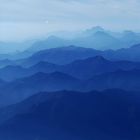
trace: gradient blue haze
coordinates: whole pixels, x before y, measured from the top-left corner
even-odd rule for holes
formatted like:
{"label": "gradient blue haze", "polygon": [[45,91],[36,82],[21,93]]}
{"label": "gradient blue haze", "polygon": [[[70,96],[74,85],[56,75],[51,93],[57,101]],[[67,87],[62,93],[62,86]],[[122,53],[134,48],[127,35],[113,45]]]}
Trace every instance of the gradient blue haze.
{"label": "gradient blue haze", "polygon": [[117,30],[128,29],[137,31],[139,30],[140,18],[140,1],[138,0],[0,0],[0,40],[4,41],[7,40],[22,40],[46,35],[50,32],[58,31],[63,30],[79,30],[92,27],[93,26],[99,25],[112,30]]}

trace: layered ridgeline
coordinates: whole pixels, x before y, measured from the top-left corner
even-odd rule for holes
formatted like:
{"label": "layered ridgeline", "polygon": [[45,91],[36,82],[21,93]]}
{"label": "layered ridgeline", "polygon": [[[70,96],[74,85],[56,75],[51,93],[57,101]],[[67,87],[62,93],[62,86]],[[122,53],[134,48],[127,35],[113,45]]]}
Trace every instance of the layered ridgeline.
{"label": "layered ridgeline", "polygon": [[69,32],[62,35],[58,34],[50,36],[47,39],[35,42],[29,50],[32,51],[37,51],[42,50],[48,48],[52,48],[64,46],[73,45],[89,48],[99,49],[101,50],[110,49],[112,46],[112,49],[127,48],[127,47],[135,44],[140,43],[140,33],[138,33],[131,31],[125,31],[120,33],[116,32],[112,32],[104,29],[101,27],[93,27],[93,28],[83,31],[79,32],[75,37],[66,37],[70,35],[70,33]]}
{"label": "layered ridgeline", "polygon": [[140,91],[140,62],[124,61],[111,61],[104,58],[100,56],[96,56],[81,60],[77,60],[71,63],[64,65],[59,65],[46,62],[40,62],[32,66],[27,68],[19,66],[7,66],[0,69],[1,86],[0,87],[0,105],[3,106],[16,103],[21,101],[40,91],[54,91],[67,90],[84,91],[84,92],[88,91],[97,90],[101,91],[107,89],[113,89],[111,88],[135,91]]}
{"label": "layered ridgeline", "polygon": [[[48,62],[47,61],[43,59],[36,64],[35,64],[31,66],[27,67],[22,63],[19,65],[8,65],[5,67],[0,69],[0,78],[6,81],[10,81],[19,78],[30,76],[36,73],[41,72],[45,73],[60,72],[65,73],[80,79],[88,79],[96,75],[102,74],[108,72],[113,72],[119,70],[128,70],[139,69],[140,67],[140,62],[125,61],[123,60],[117,61],[113,61],[103,58],[105,57],[100,56],[96,56],[94,57],[88,57],[90,58],[76,60],[68,64],[62,65],[60,65]],[[27,63],[27,60],[26,61]]]}
{"label": "layered ridgeline", "polygon": [[[0,68],[4,67],[8,65],[20,65],[28,67],[36,64],[40,62],[41,61],[46,61],[52,63],[61,65],[64,64],[68,64],[76,60],[81,59],[85,59],[90,57],[101,56],[107,59],[112,60],[119,60],[136,61],[140,61],[140,54],[139,56],[140,50],[140,44],[136,44],[138,45],[134,45],[127,48],[125,48],[114,50],[110,50],[112,49],[101,51],[103,50],[97,50],[90,48],[84,48],[71,45],[70,46],[55,48],[49,49],[48,50],[47,45],[45,50],[38,51],[29,55],[29,51],[27,49],[26,51],[15,54],[12,54],[12,56],[7,54],[5,57],[5,55],[1,55],[0,64]],[[22,57],[20,56],[24,56],[24,58],[20,59],[18,59]]]}
{"label": "layered ridgeline", "polygon": [[[48,48],[53,48],[58,47],[71,45],[72,44],[78,46],[91,48],[98,49],[110,49],[110,46],[112,46],[112,49],[116,49],[124,47],[125,48],[132,45],[139,43],[140,43],[140,33],[138,33],[131,31],[117,32],[113,32],[106,30],[101,27],[93,27],[93,28],[83,31],[79,31],[79,33],[73,33],[73,35],[70,35],[70,32],[60,33],[54,33],[54,35],[52,34],[45,39],[44,40],[44,36],[42,39],[36,39],[20,42],[0,42],[0,52],[5,54],[10,53],[17,51],[22,51],[28,49],[28,52],[33,52]],[[28,55],[27,51],[26,52]]]}
{"label": "layered ridgeline", "polygon": [[58,139],[63,140],[98,140],[102,139],[109,140],[136,140],[140,139],[140,105],[139,101],[140,97],[140,58],[139,54],[140,50],[140,45],[136,45],[129,48],[114,50],[106,50],[104,51],[86,48],[72,46],[42,50],[34,53],[30,56],[28,55],[23,59],[11,59],[11,58],[0,61],[0,133],[0,139],[7,140],[31,140],[54,140]]}
{"label": "layered ridgeline", "polygon": [[89,57],[102,56],[106,58],[106,59],[115,60],[123,60],[136,61],[140,61],[140,44],[136,44],[136,45],[129,46],[128,48],[123,48],[115,50],[110,50],[112,49],[102,51],[100,50],[93,49],[89,48],[84,48],[73,46],[63,47],[50,49],[46,49],[33,54],[28,60],[23,60],[23,65],[24,63],[28,66],[38,62],[39,61],[41,61],[43,59],[52,63],[59,64],[67,64],[78,59],[84,59]]}
{"label": "layered ridgeline", "polygon": [[0,53],[1,51],[0,59],[9,58],[11,59],[24,58],[31,55],[36,52],[47,49],[52,48],[59,48],[63,46],[69,46],[71,45],[78,46],[86,48],[89,48],[103,50],[111,49],[116,50],[122,48],[127,48],[136,44],[139,44],[140,42],[140,33],[138,33],[131,31],[115,32],[109,31],[97,26],[90,29],[84,31],[80,31],[77,33],[73,33],[67,32],[50,34],[50,36],[49,36],[44,39],[44,37],[41,39],[35,39],[22,42],[0,42]]}
{"label": "layered ridgeline", "polygon": [[[107,60],[105,54],[109,56],[112,54],[112,51],[107,51],[103,55],[103,52],[91,49],[89,49],[78,47],[71,46],[67,47],[57,48],[41,51],[36,53],[30,57],[20,60],[10,61],[11,63],[6,64],[6,66],[0,69],[0,77],[1,81],[0,92],[0,105],[3,106],[15,103],[21,101],[38,92],[43,91],[47,91],[70,90],[83,91],[102,90],[116,88],[126,90],[139,91],[140,89],[139,85],[140,81],[140,62],[131,61],[125,60],[116,60],[109,58]],[[114,52],[125,51],[130,53],[127,54],[132,54],[133,49],[139,50],[139,45],[137,45],[127,49],[122,49]]]}

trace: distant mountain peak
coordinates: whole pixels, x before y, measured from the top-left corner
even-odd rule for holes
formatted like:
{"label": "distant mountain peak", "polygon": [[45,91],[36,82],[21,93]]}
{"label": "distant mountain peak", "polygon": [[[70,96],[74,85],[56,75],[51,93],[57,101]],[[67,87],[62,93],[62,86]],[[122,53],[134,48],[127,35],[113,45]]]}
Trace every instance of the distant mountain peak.
{"label": "distant mountain peak", "polygon": [[87,60],[90,61],[96,62],[94,61],[101,62],[106,62],[107,61],[104,57],[97,55],[98,56],[88,58]]}
{"label": "distant mountain peak", "polygon": [[105,31],[102,27],[98,26],[94,26],[96,27],[93,27],[89,29],[88,29],[85,31],[86,33],[92,35],[90,34],[95,34],[97,32],[104,32]]}
{"label": "distant mountain peak", "polygon": [[123,37],[127,38],[128,40],[128,38],[133,39],[131,38],[137,39],[137,37],[138,37],[136,33],[130,30],[131,31],[128,30],[123,32]]}
{"label": "distant mountain peak", "polygon": [[131,48],[136,49],[140,49],[140,44],[137,44],[130,47]]}
{"label": "distant mountain peak", "polygon": [[98,31],[94,34],[97,36],[111,36],[109,34],[103,31]]}
{"label": "distant mountain peak", "polygon": [[60,38],[54,35],[49,36],[47,39],[52,40],[58,39]]}
{"label": "distant mountain peak", "polygon": [[102,61],[107,60],[102,56],[96,55],[98,56],[93,57],[98,60],[104,60]]}
{"label": "distant mountain peak", "polygon": [[40,72],[36,73],[30,77],[38,78],[39,77],[43,77],[48,76],[48,74],[43,72]]}
{"label": "distant mountain peak", "polygon": [[124,34],[136,34],[132,31],[130,30],[126,30],[125,29]]}
{"label": "distant mountain peak", "polygon": [[105,63],[110,62],[110,61],[101,56],[93,56],[95,57],[90,57],[86,59],[82,60],[82,59],[77,60],[70,64],[72,64],[76,65],[74,64],[78,65],[81,64],[79,65],[87,64],[91,65],[97,63],[97,64],[100,63],[98,64]]}
{"label": "distant mountain peak", "polygon": [[100,26],[95,26],[90,29],[87,30],[92,31],[90,30],[94,31],[92,30],[97,31],[105,31],[103,30],[105,29]]}

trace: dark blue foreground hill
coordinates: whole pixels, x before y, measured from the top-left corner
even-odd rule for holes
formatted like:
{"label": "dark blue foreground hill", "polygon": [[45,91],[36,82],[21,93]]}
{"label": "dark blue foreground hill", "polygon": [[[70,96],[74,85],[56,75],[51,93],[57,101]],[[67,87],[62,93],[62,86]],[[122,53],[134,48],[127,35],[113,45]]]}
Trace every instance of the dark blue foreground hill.
{"label": "dark blue foreground hill", "polygon": [[7,140],[36,140],[34,139],[43,140],[78,140],[136,140],[140,139],[140,93],[136,92],[127,92],[120,90],[105,90],[107,91],[99,92],[94,91],[92,92],[84,93],[69,91],[71,92],[65,91],[50,93],[41,93],[33,96],[21,103],[10,106],[1,110],[0,111],[0,119],[4,120],[4,117],[6,121],[0,125],[0,139]]}

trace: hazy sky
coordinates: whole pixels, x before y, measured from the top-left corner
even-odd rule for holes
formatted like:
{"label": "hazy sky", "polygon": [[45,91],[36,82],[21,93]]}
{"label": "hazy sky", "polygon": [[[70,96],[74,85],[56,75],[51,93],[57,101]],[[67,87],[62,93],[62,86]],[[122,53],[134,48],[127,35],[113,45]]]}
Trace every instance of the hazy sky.
{"label": "hazy sky", "polygon": [[125,29],[138,30],[140,31],[140,0],[0,0],[0,40],[19,40],[29,38],[29,39],[35,37],[45,35],[49,32],[60,30],[77,30],[99,25],[109,29],[116,30],[121,30]]}

